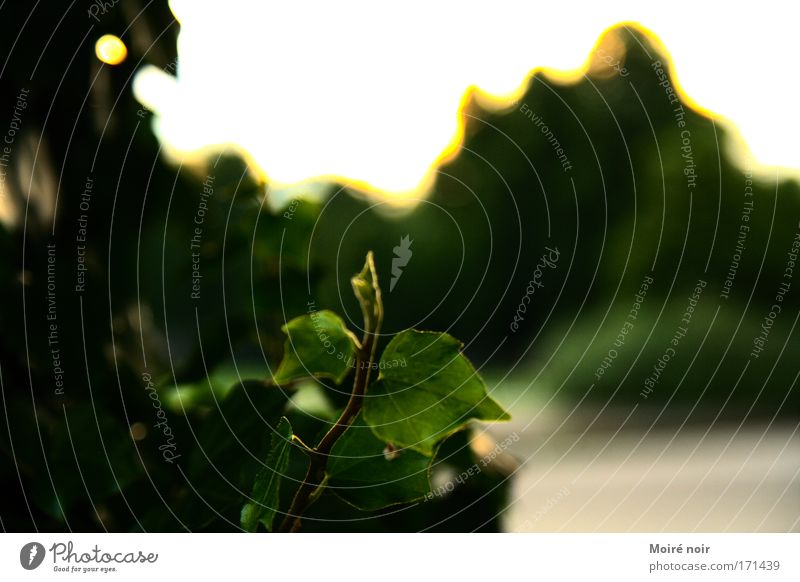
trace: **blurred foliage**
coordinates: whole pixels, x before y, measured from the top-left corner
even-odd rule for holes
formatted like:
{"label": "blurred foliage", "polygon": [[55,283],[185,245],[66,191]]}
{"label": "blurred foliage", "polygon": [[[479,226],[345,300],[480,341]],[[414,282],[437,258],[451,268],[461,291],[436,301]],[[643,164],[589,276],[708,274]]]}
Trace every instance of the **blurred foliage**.
{"label": "blurred foliage", "polygon": [[[745,178],[725,153],[726,131],[684,103],[698,176],[693,195],[687,190],[679,127],[651,66],[658,53],[639,32],[619,28],[628,76],[596,75],[562,85],[537,72],[520,102],[543,118],[573,163],[566,173],[545,136],[518,105],[503,112],[484,111],[475,99],[465,108],[466,140],[460,153],[442,168],[430,198],[411,210],[388,210],[353,192],[338,190],[323,205],[310,199],[293,204],[290,219],[269,203],[264,187],[230,151],[211,159],[207,168],[177,168],[163,160],[147,114],[131,96],[131,75],[142,62],[166,68],[174,61],[177,27],[163,1],[140,7],[127,1],[94,24],[83,11],[39,11],[24,25],[31,8],[21,2],[3,6],[0,45],[9,60],[0,79],[0,122],[7,123],[21,87],[31,91],[6,184],[15,218],[0,225],[0,287],[5,304],[0,313],[0,374],[3,412],[0,430],[1,527],[13,531],[239,530],[240,508],[267,454],[272,429],[285,414],[297,434],[319,435],[326,423],[299,412],[291,394],[270,390],[266,382],[283,354],[282,324],[307,312],[307,301],[342,312],[346,321],[359,321],[358,303],[345,290],[368,248],[375,251],[381,280],[390,281],[393,246],[409,234],[414,255],[392,293],[385,293],[386,333],[411,328],[444,330],[461,339],[479,371],[512,369],[538,393],[558,392],[561,401],[602,404],[685,407],[697,418],[719,414],[726,420],[793,414],[800,408],[795,380],[797,292],[788,293],[764,353],[741,372],[773,300],[800,217],[800,188],[795,181],[755,182],[749,234],[729,300],[719,300],[740,226]],[[442,499],[363,515],[334,495],[325,494],[306,517],[305,531],[446,531],[497,530],[508,486],[504,475],[485,470]],[[646,401],[639,397],[642,385],[673,336],[692,290],[700,277],[709,282],[676,357]],[[613,364],[596,383],[593,375],[611,347],[645,275],[654,277],[637,323]],[[560,249],[559,267],[548,271],[517,333],[508,330],[540,256],[548,246]],[[199,249],[202,265],[201,297],[191,300],[193,221],[207,176],[214,176]],[[457,473],[476,462],[466,431],[448,438],[438,452],[439,466]],[[116,68],[99,66],[90,40],[104,33],[119,34],[131,49],[127,61]],[[88,214],[86,290],[75,292],[79,215]],[[55,245],[56,345],[48,315],[48,245]],[[291,479],[302,480],[305,461],[292,449],[287,471]],[[64,394],[55,393],[53,347],[64,370]],[[88,175],[94,181],[88,213],[79,208]],[[327,406],[341,408],[347,395],[326,388]],[[161,414],[167,419],[172,441],[157,425]],[[293,491],[280,491],[284,508]],[[165,462],[163,449],[180,456]],[[11,50],[15,43],[38,50]]]}
{"label": "blurred foliage", "polygon": [[[336,302],[343,274],[358,263],[360,248],[374,248],[384,278],[389,275],[393,246],[406,234],[413,239],[413,256],[395,290],[386,297],[388,331],[398,331],[412,324],[420,329],[443,329],[464,340],[479,370],[485,365],[503,375],[511,368],[513,385],[524,386],[536,377],[529,389],[543,400],[556,391],[565,407],[582,400],[627,408],[637,403],[692,412],[695,420],[708,420],[721,411],[722,420],[794,415],[800,407],[793,363],[800,349],[794,330],[799,297],[795,289],[784,296],[783,309],[769,335],[769,348],[752,360],[738,387],[739,377],[777,294],[800,221],[800,185],[795,181],[752,177],[752,210],[743,223],[747,170],[735,165],[724,145],[730,143],[726,130],[684,102],[670,103],[652,64],[668,62],[640,31],[621,26],[608,32],[623,44],[625,77],[608,70],[564,85],[536,72],[519,103],[502,112],[484,111],[474,99],[465,110],[466,140],[456,157],[441,168],[432,196],[409,212],[365,212],[371,201],[338,194],[329,202],[319,220],[311,256],[322,264],[339,264],[338,275],[330,270],[321,281],[323,304]],[[694,287],[700,279],[708,282],[676,360],[664,371],[659,386],[644,402],[638,394],[677,329]],[[609,371],[595,385],[595,372],[610,349],[647,276],[653,277],[632,336]],[[559,249],[559,264],[544,274],[517,333],[510,328],[539,260],[549,247]],[[734,261],[742,223],[749,227],[728,299],[720,296]],[[530,111],[543,120],[567,155],[572,167],[566,172],[545,132],[532,120]],[[688,188],[682,136],[689,131],[695,186]],[[684,127],[678,127],[676,108],[682,107]]]}

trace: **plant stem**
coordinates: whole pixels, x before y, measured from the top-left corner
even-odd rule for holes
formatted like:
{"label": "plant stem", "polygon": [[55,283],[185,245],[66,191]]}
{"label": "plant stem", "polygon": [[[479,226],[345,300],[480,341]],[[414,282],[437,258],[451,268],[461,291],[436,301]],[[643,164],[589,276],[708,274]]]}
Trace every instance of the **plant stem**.
{"label": "plant stem", "polygon": [[[296,494],[279,530],[283,532],[297,532],[301,525],[302,516],[313,500],[314,494],[324,481],[327,464],[330,453],[335,443],[352,423],[360,411],[369,381],[372,360],[374,353],[375,337],[372,333],[363,341],[363,352],[366,357],[359,356],[354,386],[348,402],[340,417],[324,436],[314,449],[306,475]],[[366,365],[361,365],[366,359]]]}
{"label": "plant stem", "polygon": [[353,279],[354,290],[361,304],[365,323],[364,334],[358,354],[355,380],[348,403],[338,419],[313,450],[306,476],[297,491],[289,509],[278,531],[283,532],[297,532],[300,528],[303,514],[317,498],[324,487],[327,463],[333,446],[349,427],[360,412],[368,385],[377,345],[377,337],[383,320],[383,306],[372,254],[369,251],[364,270]]}

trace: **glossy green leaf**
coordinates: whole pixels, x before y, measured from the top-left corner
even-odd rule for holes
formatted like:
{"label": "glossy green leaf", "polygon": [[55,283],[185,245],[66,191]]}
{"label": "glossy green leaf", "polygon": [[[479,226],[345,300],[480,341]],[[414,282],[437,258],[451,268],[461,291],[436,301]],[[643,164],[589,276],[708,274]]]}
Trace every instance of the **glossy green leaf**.
{"label": "glossy green leaf", "polygon": [[358,509],[372,511],[395,504],[411,502],[421,498],[430,491],[429,474],[432,459],[410,449],[397,449],[378,438],[359,416],[333,447],[327,468],[329,489]]}
{"label": "glossy green leaf", "polygon": [[283,330],[287,335],[283,358],[274,377],[276,383],[280,384],[300,378],[309,377],[327,377],[340,384],[355,364],[356,340],[352,333],[347,329],[343,320],[332,311],[321,310],[293,319],[283,326]]}
{"label": "glossy green leaf", "polygon": [[244,530],[251,532],[255,531],[260,521],[268,531],[272,531],[272,524],[278,509],[280,482],[287,469],[292,438],[292,427],[287,418],[282,416],[270,441],[270,450],[265,465],[259,472],[256,477],[251,496],[252,500],[244,505],[241,512],[241,525]]}
{"label": "glossy green leaf", "polygon": [[364,405],[364,418],[379,438],[402,446],[411,447],[426,455],[432,455],[437,443],[450,434],[464,427],[470,419],[489,421],[509,420],[509,414],[487,394],[485,383],[468,360],[461,352],[461,342],[447,334],[408,330],[397,335],[386,347],[379,363],[380,377],[370,386]]}

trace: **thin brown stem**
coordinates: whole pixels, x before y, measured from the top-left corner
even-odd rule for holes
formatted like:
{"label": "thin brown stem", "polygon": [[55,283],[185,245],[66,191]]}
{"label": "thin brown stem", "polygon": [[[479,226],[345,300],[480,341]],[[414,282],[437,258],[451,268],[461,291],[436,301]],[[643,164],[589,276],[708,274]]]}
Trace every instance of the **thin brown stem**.
{"label": "thin brown stem", "polygon": [[346,406],[339,418],[323,437],[320,442],[314,449],[306,475],[296,494],[279,530],[283,532],[296,532],[300,528],[302,516],[313,500],[314,494],[324,481],[327,464],[330,453],[335,443],[352,423],[360,411],[369,380],[375,348],[375,335],[370,333],[365,338],[362,351],[358,358],[353,390]]}
{"label": "thin brown stem", "polygon": [[317,498],[324,488],[328,460],[334,445],[352,423],[360,412],[369,382],[377,345],[377,337],[383,320],[383,306],[371,251],[367,257],[367,264],[359,277],[369,277],[367,291],[372,292],[371,297],[360,292],[354,276],[354,289],[361,303],[364,316],[365,329],[364,336],[357,354],[356,374],[348,403],[338,419],[323,437],[317,446],[310,451],[312,455],[306,475],[295,495],[288,511],[278,531],[285,532],[295,532],[300,529],[302,518],[306,510]]}

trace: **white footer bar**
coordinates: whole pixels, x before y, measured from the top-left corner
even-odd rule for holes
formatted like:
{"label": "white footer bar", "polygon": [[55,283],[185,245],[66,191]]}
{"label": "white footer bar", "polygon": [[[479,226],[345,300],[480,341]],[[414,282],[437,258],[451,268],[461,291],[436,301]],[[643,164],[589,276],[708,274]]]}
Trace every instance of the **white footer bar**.
{"label": "white footer bar", "polygon": [[350,582],[465,580],[611,580],[616,581],[719,580],[800,580],[800,534],[293,534],[148,534],[0,534],[0,580],[168,580],[172,579],[232,581],[249,579]]}

